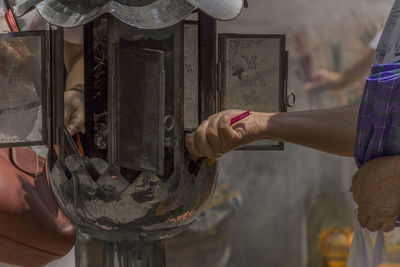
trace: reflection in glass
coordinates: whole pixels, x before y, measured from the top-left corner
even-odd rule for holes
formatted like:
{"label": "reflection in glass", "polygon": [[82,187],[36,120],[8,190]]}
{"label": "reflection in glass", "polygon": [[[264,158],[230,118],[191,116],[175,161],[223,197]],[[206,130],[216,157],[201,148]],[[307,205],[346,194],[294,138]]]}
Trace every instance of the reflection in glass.
{"label": "reflection in glass", "polygon": [[164,66],[164,56],[163,52],[154,50],[136,48],[129,45],[125,46],[121,44],[118,49],[117,94],[117,111],[116,115],[117,123],[117,159],[120,166],[137,170],[150,170],[162,175],[164,145],[163,144],[164,132],[163,128],[164,118],[164,84],[163,86],[164,76],[163,72]]}
{"label": "reflection in glass", "polygon": [[197,128],[198,124],[199,124],[198,119],[198,25],[194,23],[186,23],[184,26],[184,128],[187,129]]}
{"label": "reflection in glass", "polygon": [[42,142],[42,103],[41,99],[42,95],[42,50],[41,48],[42,36],[35,36],[13,37],[6,35],[0,35],[0,137],[0,144],[8,143],[29,142]]}
{"label": "reflection in glass", "polygon": [[[284,35],[246,35],[222,34],[220,40],[222,71],[222,93],[221,106],[223,110],[232,109],[245,110],[249,110],[260,112],[280,112],[283,105],[282,98],[284,85],[283,64],[285,56],[284,53]],[[282,149],[284,145],[280,142],[269,140],[254,142],[239,149]]]}
{"label": "reflection in glass", "polygon": [[280,39],[242,38],[228,38],[226,46],[226,56],[227,60],[226,71],[226,109],[250,109],[256,111],[270,112],[279,111],[280,61]]}

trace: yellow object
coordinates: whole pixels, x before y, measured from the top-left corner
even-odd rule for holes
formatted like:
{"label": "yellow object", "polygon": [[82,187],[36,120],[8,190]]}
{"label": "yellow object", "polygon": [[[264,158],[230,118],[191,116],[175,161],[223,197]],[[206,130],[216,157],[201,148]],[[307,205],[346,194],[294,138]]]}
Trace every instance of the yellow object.
{"label": "yellow object", "polygon": [[336,226],[322,231],[319,239],[320,249],[322,253],[325,266],[330,267],[346,267],[346,264],[353,235],[354,230],[353,227],[340,227]]}

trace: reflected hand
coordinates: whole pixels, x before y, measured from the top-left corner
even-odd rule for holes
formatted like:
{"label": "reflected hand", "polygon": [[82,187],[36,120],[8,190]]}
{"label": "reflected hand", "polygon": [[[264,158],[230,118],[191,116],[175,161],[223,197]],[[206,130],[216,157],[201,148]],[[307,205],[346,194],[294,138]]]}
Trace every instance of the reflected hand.
{"label": "reflected hand", "polygon": [[186,135],[185,140],[186,146],[192,157],[197,158],[205,157],[210,159],[217,158],[230,151],[242,145],[258,140],[262,138],[262,130],[266,122],[261,113],[254,112],[249,116],[236,123],[231,126],[231,119],[244,112],[237,110],[228,110],[212,115],[206,120],[202,122],[195,132]]}
{"label": "reflected hand", "polygon": [[308,91],[330,90],[340,89],[343,85],[342,86],[341,76],[339,73],[333,72],[326,70],[322,69],[322,70],[317,71],[313,76],[311,81],[307,82],[303,85],[303,90]]}
{"label": "reflected hand", "polygon": [[353,197],[358,206],[358,219],[362,227],[366,227],[370,231],[382,230],[386,232],[393,230],[397,219],[400,214],[400,156],[388,156],[374,159],[367,162],[357,171],[353,178],[353,182],[350,191],[353,192]]}
{"label": "reflected hand", "polygon": [[84,96],[83,92],[76,90],[69,90],[64,93],[64,124],[71,136],[79,132],[83,132],[84,130],[85,115],[84,112]]}

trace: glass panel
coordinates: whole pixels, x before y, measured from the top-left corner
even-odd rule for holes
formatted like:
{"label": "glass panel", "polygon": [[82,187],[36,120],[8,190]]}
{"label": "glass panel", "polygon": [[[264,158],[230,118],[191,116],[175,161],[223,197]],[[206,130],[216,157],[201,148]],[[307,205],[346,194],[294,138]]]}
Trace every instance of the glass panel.
{"label": "glass panel", "polygon": [[154,50],[136,48],[126,44],[118,47],[117,92],[116,98],[117,102],[116,122],[117,130],[117,161],[120,166],[133,169],[146,170],[150,170],[162,175],[163,171],[164,131],[164,56],[163,52]]}
{"label": "glass panel", "polygon": [[0,146],[26,145],[41,144],[45,138],[41,134],[47,132],[45,126],[43,117],[45,105],[46,90],[42,72],[45,72],[44,50],[44,34],[36,33],[22,33],[18,34],[1,34],[0,39]]}
{"label": "glass panel", "polygon": [[226,38],[226,71],[225,75],[226,79],[226,109],[251,109],[255,111],[261,111],[268,112],[279,111],[280,61],[280,39],[246,38]]}
{"label": "glass panel", "polygon": [[198,27],[197,23],[185,23],[184,28],[184,97],[184,129],[190,129],[197,128],[198,124],[199,124],[198,119]]}
{"label": "glass panel", "polygon": [[[280,111],[282,104],[283,85],[282,64],[284,56],[282,46],[282,35],[222,35],[222,60],[222,72],[223,90],[222,109],[234,109],[258,111],[259,112],[275,112]],[[270,146],[281,146],[280,142],[266,140],[254,143],[245,147],[248,149],[252,148],[267,149],[275,149]]]}

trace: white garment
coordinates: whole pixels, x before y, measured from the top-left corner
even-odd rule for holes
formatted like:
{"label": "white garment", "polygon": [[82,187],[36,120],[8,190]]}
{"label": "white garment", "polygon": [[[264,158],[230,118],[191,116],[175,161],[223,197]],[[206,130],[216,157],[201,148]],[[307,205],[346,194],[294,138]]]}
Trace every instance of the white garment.
{"label": "white garment", "polygon": [[354,215],[354,221],[355,229],[353,238],[352,243],[350,249],[346,267],[378,267],[382,263],[387,262],[387,259],[384,233],[381,231],[377,232],[375,244],[371,241],[370,233],[367,229],[363,229],[360,224],[357,217],[357,210]]}
{"label": "white garment", "polygon": [[368,46],[371,49],[376,50],[377,47],[380,39],[382,35],[383,30],[379,30],[381,31],[378,31],[374,37],[370,42]]}

